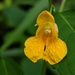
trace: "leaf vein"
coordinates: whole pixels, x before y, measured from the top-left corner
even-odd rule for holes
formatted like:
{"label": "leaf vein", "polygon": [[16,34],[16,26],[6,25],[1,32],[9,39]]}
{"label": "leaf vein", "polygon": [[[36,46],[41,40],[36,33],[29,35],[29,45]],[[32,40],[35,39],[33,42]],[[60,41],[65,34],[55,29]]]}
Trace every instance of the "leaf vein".
{"label": "leaf vein", "polygon": [[61,16],[63,20],[64,20],[74,33],[75,33],[75,31],[71,25],[62,14],[58,14],[60,15],[60,18]]}

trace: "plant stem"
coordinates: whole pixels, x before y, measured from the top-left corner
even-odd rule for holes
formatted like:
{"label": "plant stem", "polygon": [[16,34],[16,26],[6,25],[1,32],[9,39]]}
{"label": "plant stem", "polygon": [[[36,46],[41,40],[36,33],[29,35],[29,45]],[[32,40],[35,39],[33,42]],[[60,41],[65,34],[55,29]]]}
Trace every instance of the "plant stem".
{"label": "plant stem", "polygon": [[59,10],[59,12],[62,12],[63,9],[65,4],[66,0],[62,0]]}
{"label": "plant stem", "polygon": [[42,75],[46,75],[46,71],[47,63],[45,60],[43,63]]}
{"label": "plant stem", "polygon": [[53,5],[51,5],[50,13],[56,12],[55,11],[55,9]]}
{"label": "plant stem", "polygon": [[52,1],[53,0],[48,0],[49,4],[49,10],[50,12]]}

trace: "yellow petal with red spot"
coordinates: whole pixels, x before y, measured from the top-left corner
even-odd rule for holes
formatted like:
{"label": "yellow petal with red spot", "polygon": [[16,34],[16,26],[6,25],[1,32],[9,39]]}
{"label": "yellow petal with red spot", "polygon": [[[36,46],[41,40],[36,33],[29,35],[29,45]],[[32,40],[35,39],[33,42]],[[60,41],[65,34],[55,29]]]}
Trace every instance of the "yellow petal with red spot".
{"label": "yellow petal with red spot", "polygon": [[24,48],[24,52],[25,54],[31,61],[36,62],[38,61],[36,60],[42,59],[44,50],[44,44],[41,39],[40,41],[39,39],[35,37],[31,37],[27,39],[25,43],[26,48]]}
{"label": "yellow petal with red spot", "polygon": [[50,43],[49,40],[47,40],[46,49],[44,53],[44,58],[43,56],[44,60],[48,61],[51,65],[55,64],[59,62],[64,58],[67,53],[67,48],[65,42],[64,43],[61,39],[57,38],[55,41],[54,39],[52,43],[52,40]]}
{"label": "yellow petal with red spot", "polygon": [[43,25],[45,25],[46,22],[53,22],[54,24],[54,18],[49,12],[45,10],[46,11],[41,12],[38,17],[37,20],[37,24],[38,26]]}

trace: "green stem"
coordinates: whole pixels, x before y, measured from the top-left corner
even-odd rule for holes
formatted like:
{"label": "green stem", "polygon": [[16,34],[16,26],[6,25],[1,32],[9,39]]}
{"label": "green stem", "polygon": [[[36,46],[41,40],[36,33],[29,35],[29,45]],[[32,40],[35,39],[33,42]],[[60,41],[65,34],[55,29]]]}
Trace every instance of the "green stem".
{"label": "green stem", "polygon": [[50,12],[52,1],[53,0],[48,0],[49,4],[49,10]]}
{"label": "green stem", "polygon": [[62,12],[63,9],[65,4],[66,0],[62,0],[59,10],[59,12]]}
{"label": "green stem", "polygon": [[56,12],[55,11],[55,9],[53,5],[51,5],[50,13]]}
{"label": "green stem", "polygon": [[52,6],[51,4],[50,13],[52,13]]}
{"label": "green stem", "polygon": [[45,60],[43,63],[42,75],[46,75],[46,71],[47,63]]}

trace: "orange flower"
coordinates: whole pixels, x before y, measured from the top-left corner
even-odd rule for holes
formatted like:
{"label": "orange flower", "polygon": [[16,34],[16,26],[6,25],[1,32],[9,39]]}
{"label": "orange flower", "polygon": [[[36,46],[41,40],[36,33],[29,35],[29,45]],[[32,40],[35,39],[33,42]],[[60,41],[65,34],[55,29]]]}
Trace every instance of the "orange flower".
{"label": "orange flower", "polygon": [[63,41],[59,38],[58,37],[58,28],[54,20],[54,18],[49,12],[45,10],[46,11],[41,12],[38,17],[37,20],[38,30],[37,28],[36,35],[34,36],[29,38],[25,41],[25,45],[24,52],[25,54],[31,61],[36,62],[38,61],[36,60],[42,59],[48,61],[51,65],[55,64],[59,62],[64,58],[67,53],[67,48],[65,42]]}

